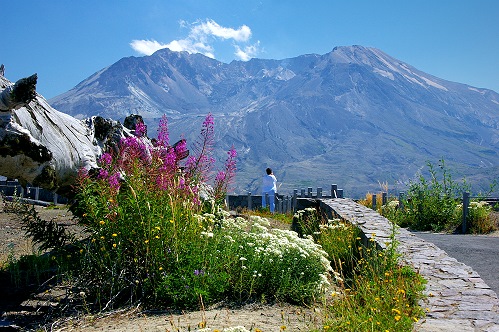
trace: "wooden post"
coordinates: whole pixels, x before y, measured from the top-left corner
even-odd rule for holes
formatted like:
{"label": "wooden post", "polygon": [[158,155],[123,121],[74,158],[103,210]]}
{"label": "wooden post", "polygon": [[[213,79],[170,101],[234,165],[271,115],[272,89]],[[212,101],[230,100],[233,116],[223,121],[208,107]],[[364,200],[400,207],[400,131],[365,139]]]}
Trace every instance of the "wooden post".
{"label": "wooden post", "polygon": [[463,192],[462,212],[462,233],[465,234],[467,233],[467,227],[468,229],[467,221],[468,209],[470,198],[470,193],[468,192]]}
{"label": "wooden post", "polygon": [[298,190],[296,189],[294,189],[293,196],[292,209],[294,213],[297,209],[297,198]]}
{"label": "wooden post", "polygon": [[404,205],[403,201],[404,197],[404,193],[403,192],[399,192],[399,200],[398,198],[399,204],[399,208],[402,212],[404,209]]}
{"label": "wooden post", "polygon": [[305,189],[301,189],[301,198],[304,198],[305,196]]}
{"label": "wooden post", "polygon": [[386,205],[387,203],[387,194],[388,193],[384,192],[382,194],[382,205]]}
{"label": "wooden post", "polygon": [[312,198],[312,187],[308,187],[308,192],[307,196],[308,198]]}
{"label": "wooden post", "polygon": [[318,199],[322,198],[322,189],[323,188],[319,187],[317,189],[317,197]]}
{"label": "wooden post", "polygon": [[338,198],[337,191],[338,187],[337,189],[337,184],[332,184],[331,187],[331,198]]}
{"label": "wooden post", "polygon": [[376,199],[377,199],[376,194],[372,194],[372,209],[375,210],[376,210],[376,202],[377,204]]}
{"label": "wooden post", "polygon": [[252,208],[252,201],[251,192],[248,192],[247,198],[247,202],[248,210],[250,210],[251,212]]}
{"label": "wooden post", "polygon": [[343,198],[344,193],[343,190],[344,189],[337,189],[337,197],[339,198]]}
{"label": "wooden post", "polygon": [[58,199],[58,194],[54,192],[53,201],[54,205],[57,205]]}
{"label": "wooden post", "polygon": [[39,193],[40,189],[39,187],[35,187],[35,200],[37,200],[38,202],[39,198]]}

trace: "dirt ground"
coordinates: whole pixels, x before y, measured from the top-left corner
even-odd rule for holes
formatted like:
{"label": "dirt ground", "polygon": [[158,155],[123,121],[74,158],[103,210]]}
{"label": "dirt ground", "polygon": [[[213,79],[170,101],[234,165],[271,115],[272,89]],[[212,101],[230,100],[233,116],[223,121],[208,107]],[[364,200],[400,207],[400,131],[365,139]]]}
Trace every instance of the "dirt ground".
{"label": "dirt ground", "polygon": [[[261,304],[252,304],[237,308],[217,305],[202,310],[186,312],[175,312],[164,309],[152,312],[135,308],[100,314],[83,313],[81,303],[75,315],[57,315],[62,304],[57,299],[71,291],[70,287],[52,287],[48,281],[44,288],[34,287],[23,289],[16,289],[10,280],[5,280],[5,275],[0,274],[0,332],[5,330],[14,331],[77,331],[81,332],[100,331],[196,331],[202,327],[221,331],[229,327],[243,326],[250,331],[309,331],[315,329],[322,330],[322,305],[312,308],[282,304],[265,305]],[[18,215],[4,211],[4,202],[0,198],[0,267],[4,266],[9,257],[14,258],[35,253],[36,249],[30,240],[25,237]],[[64,207],[54,209],[37,206],[36,209],[42,219],[53,220],[74,230],[78,230],[70,212]],[[494,217],[499,226],[499,213],[495,212]],[[499,230],[489,235],[499,236]]]}
{"label": "dirt ground", "polygon": [[[81,332],[96,331],[195,331],[203,327],[221,331],[229,327],[243,326],[250,331],[309,331],[315,328],[321,329],[321,306],[310,308],[285,304],[266,305],[262,304],[252,304],[237,308],[218,305],[191,312],[174,312],[166,309],[153,312],[135,308],[103,314],[80,314],[68,317],[54,315],[61,304],[56,299],[69,291],[63,287],[50,288],[50,282],[43,288],[14,289],[9,281],[0,277],[0,332],[9,328],[13,331],[77,331]],[[0,197],[0,266],[4,265],[9,258],[17,258],[35,253],[36,249],[31,241],[25,237],[18,215],[4,211],[4,204]],[[70,212],[64,207],[55,209],[36,206],[37,211],[42,219],[55,221],[70,228],[76,228]],[[79,312],[82,312],[80,304]]]}

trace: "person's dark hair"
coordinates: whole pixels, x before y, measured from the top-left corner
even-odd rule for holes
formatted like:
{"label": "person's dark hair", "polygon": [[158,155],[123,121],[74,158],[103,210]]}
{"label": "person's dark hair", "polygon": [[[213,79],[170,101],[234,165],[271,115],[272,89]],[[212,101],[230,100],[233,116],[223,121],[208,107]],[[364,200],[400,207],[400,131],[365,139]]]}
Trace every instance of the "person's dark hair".
{"label": "person's dark hair", "polygon": [[266,172],[268,175],[272,174],[272,169],[271,168],[267,168],[266,171]]}

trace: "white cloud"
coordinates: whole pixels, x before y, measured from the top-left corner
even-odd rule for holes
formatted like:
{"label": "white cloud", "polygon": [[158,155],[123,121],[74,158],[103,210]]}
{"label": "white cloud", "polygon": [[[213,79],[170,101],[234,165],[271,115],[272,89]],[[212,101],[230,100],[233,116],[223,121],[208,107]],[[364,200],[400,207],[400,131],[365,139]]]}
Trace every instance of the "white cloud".
{"label": "white cloud", "polygon": [[203,38],[206,36],[212,35],[224,39],[232,39],[238,42],[244,42],[248,41],[251,36],[251,30],[248,26],[244,25],[239,28],[240,29],[226,28],[221,26],[213,20],[208,20],[206,21],[194,26],[191,30],[191,35],[195,38]]}
{"label": "white cloud", "polygon": [[243,61],[247,61],[254,57],[258,54],[260,48],[259,47],[260,43],[258,40],[258,42],[252,45],[246,46],[242,49],[237,45],[235,45],[236,50],[234,54],[236,55],[236,57]]}
{"label": "white cloud", "polygon": [[191,53],[201,53],[209,57],[214,58],[215,51],[212,43],[216,40],[231,40],[235,49],[235,56],[241,60],[246,61],[257,55],[259,51],[259,42],[252,45],[245,45],[250,39],[252,34],[251,30],[248,26],[243,25],[237,29],[229,28],[221,26],[216,22],[208,18],[206,21],[200,22],[198,21],[191,24],[184,21],[178,23],[183,27],[190,28],[188,36],[184,39],[174,40],[166,44],[153,40],[134,40],[129,44],[134,50],[141,54],[150,55],[162,48],[168,48],[173,51],[185,51]]}
{"label": "white cloud", "polygon": [[154,52],[158,50],[166,47],[166,45],[160,43],[154,40],[133,40],[130,44],[131,47],[139,53],[146,55],[150,55],[154,53]]}

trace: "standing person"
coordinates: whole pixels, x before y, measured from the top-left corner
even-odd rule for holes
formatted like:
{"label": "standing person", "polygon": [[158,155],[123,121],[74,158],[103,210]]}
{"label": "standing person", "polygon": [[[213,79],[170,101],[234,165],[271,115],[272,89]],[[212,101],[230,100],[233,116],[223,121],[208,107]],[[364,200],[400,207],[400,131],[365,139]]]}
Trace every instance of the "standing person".
{"label": "standing person", "polygon": [[277,189],[276,185],[277,181],[276,177],[274,176],[271,168],[267,168],[266,171],[267,174],[263,177],[262,186],[262,207],[265,208],[266,206],[266,194],[268,194],[270,203],[269,201],[270,212],[274,213],[275,207],[275,196]]}

